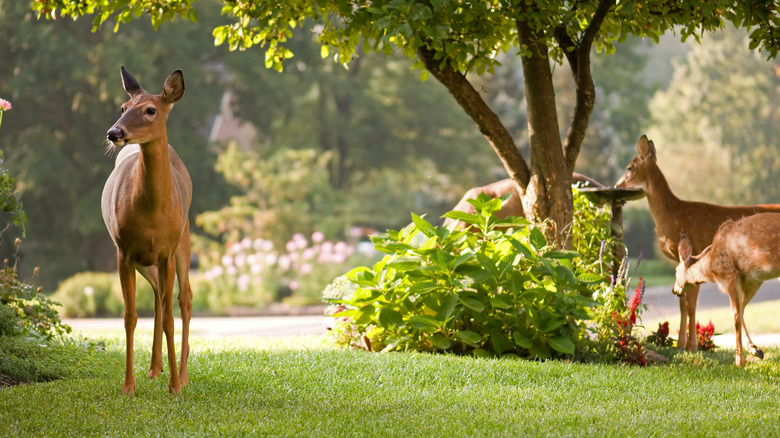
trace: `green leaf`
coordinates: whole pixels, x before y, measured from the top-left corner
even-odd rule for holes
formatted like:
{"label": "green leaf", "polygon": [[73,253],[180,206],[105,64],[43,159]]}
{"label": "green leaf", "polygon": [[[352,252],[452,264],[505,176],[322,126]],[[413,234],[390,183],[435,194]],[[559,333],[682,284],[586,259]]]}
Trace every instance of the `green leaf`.
{"label": "green leaf", "polygon": [[533,246],[537,251],[547,246],[547,241],[544,235],[538,228],[535,227],[531,229],[529,237],[530,241]]}
{"label": "green leaf", "polygon": [[421,282],[416,282],[412,284],[408,289],[413,293],[421,295],[430,293],[437,290],[443,288],[440,284],[431,281],[419,281]]}
{"label": "green leaf", "polygon": [[463,330],[461,331],[455,332],[454,336],[458,340],[469,345],[473,346],[477,346],[483,340],[483,336],[473,331],[467,330]]}
{"label": "green leaf", "polygon": [[444,214],[442,217],[461,221],[470,224],[475,224],[479,225],[483,222],[482,217],[477,215],[459,211],[451,211]]}
{"label": "green leaf", "polygon": [[451,318],[454,312],[456,305],[458,301],[458,296],[456,293],[445,298],[438,312],[437,316],[440,321],[446,321]]}
{"label": "green leaf", "polygon": [[401,313],[396,310],[390,308],[384,307],[379,313],[378,320],[383,327],[396,326],[403,324],[403,319]]}
{"label": "green leaf", "polygon": [[575,349],[575,345],[573,341],[568,336],[562,335],[557,337],[548,339],[548,342],[551,347],[557,351],[564,354],[574,354]]}
{"label": "green leaf", "polygon": [[416,215],[417,214],[412,213],[413,222],[418,229],[424,234],[428,237],[436,236],[436,228],[426,220],[420,216]]}
{"label": "green leaf", "polygon": [[408,323],[414,328],[420,330],[424,332],[431,333],[438,331],[440,329],[439,322],[434,318],[430,316],[426,315],[416,315],[409,318]]}
{"label": "green leaf", "polygon": [[477,312],[481,312],[484,311],[485,307],[484,303],[474,297],[462,294],[459,294],[458,297],[459,301],[465,306]]}
{"label": "green leaf", "polygon": [[559,250],[554,250],[548,251],[543,254],[543,257],[555,259],[572,259],[580,257],[580,254],[574,251],[564,250]]}
{"label": "green leaf", "polygon": [[443,350],[448,350],[452,345],[451,340],[444,337],[440,335],[436,334],[436,335],[431,336],[430,340],[436,348]]}
{"label": "green leaf", "polygon": [[518,240],[514,238],[510,238],[509,240],[514,248],[519,252],[527,259],[534,259],[534,252],[524,244]]}
{"label": "green leaf", "polygon": [[493,297],[491,298],[490,299],[490,303],[492,307],[500,309],[507,309],[511,308],[511,305],[506,302],[503,298],[499,297]]}
{"label": "green leaf", "polygon": [[520,332],[515,330],[512,334],[512,337],[516,345],[522,348],[529,349],[531,348],[533,344],[531,340]]}
{"label": "green leaf", "polygon": [[561,318],[552,318],[545,322],[543,328],[542,326],[541,332],[545,333],[550,332],[562,326],[566,323],[566,320]]}

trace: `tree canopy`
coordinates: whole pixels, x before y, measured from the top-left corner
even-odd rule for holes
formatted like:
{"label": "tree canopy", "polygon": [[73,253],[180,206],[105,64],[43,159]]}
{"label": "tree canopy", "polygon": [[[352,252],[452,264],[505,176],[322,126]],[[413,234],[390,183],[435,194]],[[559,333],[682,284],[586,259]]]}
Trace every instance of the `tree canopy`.
{"label": "tree canopy", "polygon": [[[244,49],[257,44],[266,48],[265,66],[282,69],[293,53],[286,45],[295,31],[300,30],[313,18],[323,57],[331,56],[347,66],[353,58],[371,50],[388,54],[397,49],[442,83],[486,137],[521,192],[527,217],[552,218],[558,229],[558,243],[565,244],[564,232],[572,218],[572,200],[569,185],[595,102],[595,88],[591,71],[592,49],[611,51],[614,44],[632,35],[656,39],[669,31],[679,32],[682,40],[722,28],[726,21],[750,29],[751,48],[759,48],[774,58],[780,45],[780,22],[774,2],[755,0],[740,2],[721,0],[712,1],[662,0],[618,2],[614,0],[568,1],[497,0],[463,1],[427,0],[295,0],[280,2],[224,0],[222,12],[233,21],[216,27],[213,33],[217,44],[227,43],[231,49]],[[515,50],[522,58],[528,114],[530,157],[525,158],[518,152],[515,140],[466,75],[490,72],[498,65],[497,53]],[[32,3],[34,10],[48,17],[94,15],[94,27],[113,19],[116,28],[122,23],[145,14],[156,27],[178,16],[196,21],[195,0],[107,2],[103,0],[37,0]],[[551,61],[569,63],[576,88],[576,105],[564,139],[560,136],[551,70]]]}

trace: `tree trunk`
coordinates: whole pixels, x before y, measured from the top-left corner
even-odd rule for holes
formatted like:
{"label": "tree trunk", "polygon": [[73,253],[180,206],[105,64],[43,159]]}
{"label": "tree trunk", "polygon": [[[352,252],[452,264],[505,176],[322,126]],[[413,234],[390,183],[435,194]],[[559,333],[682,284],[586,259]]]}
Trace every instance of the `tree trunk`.
{"label": "tree trunk", "polygon": [[558,247],[568,247],[571,241],[567,237],[572,220],[573,201],[571,189],[571,171],[567,168],[560,137],[552,75],[547,47],[527,23],[518,20],[517,24],[520,47],[527,47],[531,52],[530,56],[522,56],[528,117],[529,136],[531,152],[531,178],[523,199],[523,205],[527,217],[537,221],[551,219],[555,225],[554,229],[548,230],[548,238],[553,238]]}

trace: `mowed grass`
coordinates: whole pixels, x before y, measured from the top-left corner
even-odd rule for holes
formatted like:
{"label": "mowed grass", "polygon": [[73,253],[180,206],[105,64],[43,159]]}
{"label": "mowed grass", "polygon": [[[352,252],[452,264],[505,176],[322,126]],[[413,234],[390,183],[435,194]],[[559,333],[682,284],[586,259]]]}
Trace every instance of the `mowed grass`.
{"label": "mowed grass", "polygon": [[618,365],[598,365],[556,361],[490,360],[451,356],[410,353],[382,354],[334,350],[323,346],[320,337],[288,338],[191,338],[190,383],[179,396],[167,393],[167,370],[156,382],[144,378],[150,355],[150,337],[142,334],[136,344],[137,395],[131,398],[120,394],[124,368],[123,337],[112,335],[102,339],[108,348],[83,355],[77,373],[63,380],[0,389],[0,434],[7,436],[319,436],[327,437],[378,436],[396,437],[409,436],[739,436],[780,434],[780,349],[769,348],[764,362],[750,362],[744,370],[733,366],[733,351],[674,354],[670,363],[643,368]]}

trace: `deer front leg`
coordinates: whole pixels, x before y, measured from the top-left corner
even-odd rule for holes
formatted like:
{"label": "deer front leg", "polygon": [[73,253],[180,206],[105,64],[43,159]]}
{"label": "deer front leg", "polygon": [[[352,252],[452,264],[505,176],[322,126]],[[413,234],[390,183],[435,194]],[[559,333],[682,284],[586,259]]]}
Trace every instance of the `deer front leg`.
{"label": "deer front leg", "polygon": [[137,315],[135,303],[135,294],[136,290],[135,277],[135,270],[132,262],[125,256],[120,253],[118,257],[118,267],[125,309],[124,314],[124,323],[126,334],[126,368],[123,389],[124,394],[135,395],[136,385],[133,370],[133,355],[134,333],[137,323]]}
{"label": "deer front leg", "polygon": [[700,289],[700,285],[695,285],[679,297],[681,319],[677,348],[689,351],[696,351],[698,347],[697,337],[695,325],[696,325],[696,314],[697,302]]}
{"label": "deer front leg", "polygon": [[182,334],[180,364],[179,374],[181,386],[188,385],[187,361],[190,349],[188,341],[189,331],[189,327],[192,311],[192,292],[188,276],[190,265],[190,256],[189,225],[188,223],[176,254],[176,272],[179,282],[179,294],[178,298],[182,323]]}
{"label": "deer front leg", "polygon": [[163,319],[162,324],[166,339],[170,374],[169,379],[169,391],[172,393],[181,393],[181,386],[176,361],[174,331],[174,321],[172,309],[172,299],[175,274],[175,258],[171,255],[165,257],[161,257],[159,264],[159,286],[162,303],[162,313]]}
{"label": "deer front leg", "polygon": [[162,337],[162,303],[160,293],[157,267],[153,265],[147,267],[139,266],[137,269],[145,279],[149,282],[153,289],[154,295],[154,332],[150,368],[147,375],[149,379],[156,379],[161,374],[163,366],[161,349]]}

